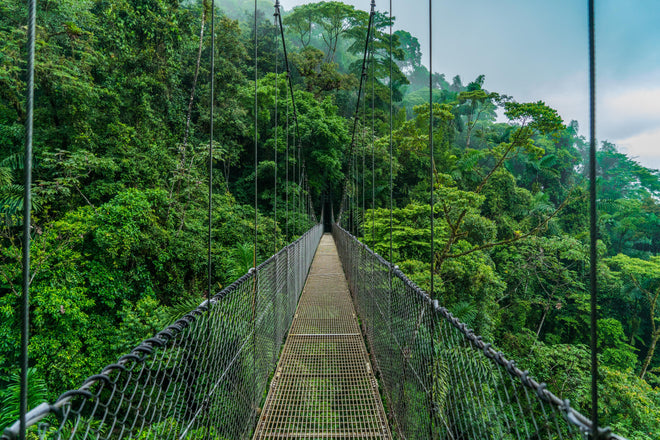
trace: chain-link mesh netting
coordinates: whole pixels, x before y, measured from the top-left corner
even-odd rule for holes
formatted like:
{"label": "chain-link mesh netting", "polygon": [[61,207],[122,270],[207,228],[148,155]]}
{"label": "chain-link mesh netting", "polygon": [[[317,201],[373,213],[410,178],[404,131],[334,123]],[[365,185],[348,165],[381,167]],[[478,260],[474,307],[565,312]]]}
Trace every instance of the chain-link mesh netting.
{"label": "chain-link mesh netting", "polygon": [[[102,372],[87,379],[79,389],[66,392],[53,404],[42,404],[27,414],[27,425],[34,428],[38,424],[39,438],[50,439],[241,439],[248,438],[255,427],[260,403],[264,398],[269,378],[275,367],[283,339],[290,326],[312,259],[322,234],[322,225],[316,225],[300,238],[259,266],[152,338],[146,340],[116,363],[105,367]],[[19,431],[17,423],[5,431],[1,439],[15,439]]]}
{"label": "chain-link mesh netting", "polygon": [[370,364],[353,305],[332,236],[327,233],[322,239],[313,262],[285,345],[255,432],[254,440],[272,440],[285,438],[332,439],[351,438],[387,440],[391,438],[374,374]]}
{"label": "chain-link mesh netting", "polygon": [[[386,395],[393,431],[406,439],[569,439],[587,438],[591,425],[591,421],[553,394],[493,348],[431,298],[394,266],[377,255],[340,226],[333,224],[333,233],[350,289]],[[604,429],[600,439],[621,439]]]}

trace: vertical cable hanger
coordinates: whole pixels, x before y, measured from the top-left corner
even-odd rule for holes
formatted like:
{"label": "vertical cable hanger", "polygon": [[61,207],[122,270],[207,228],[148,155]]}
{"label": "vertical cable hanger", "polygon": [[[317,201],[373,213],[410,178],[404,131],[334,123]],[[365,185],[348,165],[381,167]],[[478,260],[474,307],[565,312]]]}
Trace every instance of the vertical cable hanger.
{"label": "vertical cable hanger", "polygon": [[432,0],[429,0],[429,89],[429,142],[430,164],[430,206],[431,210],[430,217],[430,249],[430,267],[431,271],[430,278],[430,294],[432,298],[434,295],[434,281],[435,261],[434,238],[434,206],[435,202],[434,195],[434,155],[433,132],[433,67],[432,62],[433,58],[432,49],[433,51],[432,14]]}
{"label": "vertical cable hanger", "polygon": [[[343,166],[344,170],[350,167],[350,161],[355,151],[356,143],[356,134],[358,126],[360,103],[360,98],[361,98],[366,69],[366,64],[369,45],[369,38],[371,31],[373,22],[375,7],[375,0],[371,0],[371,5],[364,50],[363,55],[361,72],[356,105],[353,124],[352,137],[348,154],[348,159]],[[343,211],[341,210],[344,205],[344,201],[347,196],[347,190],[349,178],[349,172],[345,172],[341,201],[340,206],[340,211],[338,215],[338,220],[341,220]]]}
{"label": "vertical cable hanger", "polygon": [[594,0],[588,0],[589,56],[589,89],[590,111],[590,148],[589,153],[590,161],[589,165],[590,175],[590,285],[591,295],[590,299],[591,343],[591,400],[592,438],[597,440],[600,436],[598,425],[598,369],[597,346],[597,220],[597,200],[596,175],[597,171],[596,156],[597,145],[596,140],[595,63],[595,27]]}
{"label": "vertical cable hanger", "polygon": [[[367,169],[366,163],[367,139],[367,92],[365,88],[364,94],[364,98],[362,101],[362,148],[360,154],[362,158],[362,173],[360,173],[362,188],[362,212],[360,216],[360,225],[362,228],[362,240],[364,243],[366,237],[364,225],[364,215],[367,210],[367,193],[364,188],[365,182],[364,174]],[[364,75],[367,76],[367,72],[365,71]]]}
{"label": "vertical cable hanger", "polygon": [[[366,232],[367,230],[365,226],[366,202],[365,175],[366,171],[367,131],[367,123],[366,125],[367,117],[366,112],[367,108],[366,101],[366,89],[365,91],[365,99],[363,99],[363,112],[362,135],[362,149],[361,153],[362,163],[361,181],[362,193],[362,209],[360,221],[360,225],[362,229],[362,241],[366,243]],[[365,70],[364,76],[368,75]]]}
{"label": "vertical cable hanger", "polygon": [[[392,5],[392,0],[389,0],[389,38],[390,36],[389,45],[389,122],[389,260],[391,264],[393,260],[393,134],[392,136],[393,128],[393,59],[392,52],[393,28]],[[390,271],[390,290],[391,288],[391,269]]]}
{"label": "vertical cable hanger", "polygon": [[286,105],[286,140],[285,163],[285,209],[286,207],[285,216],[285,240],[288,245],[289,241],[289,99],[287,96]]}
{"label": "vertical cable hanger", "polygon": [[[433,38],[432,25],[433,21],[432,10],[432,0],[429,0],[429,96],[429,142],[430,164],[430,239],[430,289],[429,294],[433,299],[434,295],[435,248],[434,245],[434,207],[435,203],[434,192],[434,170],[435,166],[434,161],[433,124],[433,52]],[[429,438],[433,438],[433,418],[434,412],[433,408],[434,404],[432,394],[429,394]],[[432,352],[435,353],[435,319],[431,319],[431,330]]]}
{"label": "vertical cable hanger", "polygon": [[[258,231],[258,134],[258,41],[258,26],[257,15],[258,13],[257,0],[254,0],[254,233],[253,256],[253,266],[252,271],[254,271],[252,281],[251,323],[253,327],[252,336],[252,350],[256,350],[256,317],[258,278],[257,263]],[[256,381],[256,375],[253,379]],[[254,384],[256,391],[256,382]]]}
{"label": "vertical cable hanger", "polygon": [[[208,232],[207,267],[208,271],[207,300],[208,313],[210,313],[212,292],[212,234],[213,182],[213,152],[214,130],[214,107],[215,41],[215,0],[211,0],[211,29],[210,36],[211,40],[210,47],[211,54],[210,59],[210,100],[209,117],[210,121],[209,142],[208,152],[209,156],[208,172],[209,176],[208,191]],[[209,415],[210,405],[207,401],[206,410],[206,417],[207,421],[206,430],[206,436],[209,437],[211,428]],[[207,350],[210,349],[211,335],[210,316],[207,320],[206,330],[208,339]],[[208,380],[207,389],[207,399],[210,399],[211,393],[211,384]],[[210,378],[212,365],[209,363],[207,366],[207,377]]]}
{"label": "vertical cable hanger", "polygon": [[[292,138],[292,152],[294,160],[293,166],[291,172],[291,181],[294,183],[297,181],[296,174],[297,169],[295,160],[296,156],[296,152],[295,150],[297,139],[296,131],[293,129]],[[297,194],[295,190],[295,184],[292,185],[294,190],[292,196],[291,216],[290,214],[293,227],[292,236],[295,236],[296,215],[295,215],[297,203]]]}
{"label": "vertical cable hanger", "polygon": [[[274,194],[273,198],[274,202],[273,212],[274,222],[274,228],[273,232],[274,242],[274,247],[273,254],[276,254],[278,249],[277,236],[278,238],[277,229],[278,225],[277,216],[277,200],[278,156],[278,116],[279,94],[279,81],[278,83],[279,75],[279,52],[277,44],[275,46],[275,98],[274,121],[275,131],[274,136],[275,140],[274,151],[274,161],[275,165],[274,174]],[[277,26],[277,8],[276,6],[275,21]],[[276,43],[278,38],[276,33]]]}
{"label": "vertical cable hanger", "polygon": [[297,151],[298,183],[298,193],[299,193],[297,210],[298,214],[298,220],[300,217],[300,213],[302,210],[302,175],[301,152],[301,140],[298,135]]}
{"label": "vertical cable hanger", "polygon": [[371,109],[372,113],[371,136],[372,182],[372,238],[371,242],[372,250],[375,250],[375,212],[376,208],[375,191],[375,72],[374,36],[375,32],[375,29],[371,37],[371,49],[372,83],[372,96]]}
{"label": "vertical cable hanger", "polygon": [[[293,139],[292,144],[296,146],[296,138],[299,143],[301,139],[299,129],[296,106],[290,67],[288,59],[288,54],[280,10],[280,4],[279,0],[276,0],[275,7],[276,11],[275,14],[279,27],[283,50],[284,61],[286,70],[292,109],[293,113],[294,127]],[[298,162],[298,177],[296,180],[296,169],[294,168],[293,180],[298,182],[300,185],[300,166]],[[297,199],[295,191],[294,194],[293,206],[296,207],[300,204],[299,197]],[[287,172],[288,174],[288,161],[289,159],[288,144],[287,142]],[[288,202],[288,187],[287,190],[287,209],[289,209]],[[288,142],[288,124],[287,126],[287,140]],[[300,144],[298,144],[298,148],[300,151]],[[288,219],[287,221],[287,230],[288,228]]]}
{"label": "vertical cable hanger", "polygon": [[21,318],[22,325],[21,330],[20,391],[20,403],[19,408],[20,422],[19,439],[24,440],[26,437],[26,424],[28,380],[28,365],[29,325],[29,308],[30,300],[29,296],[30,274],[30,253],[31,237],[30,233],[31,217],[32,156],[33,138],[34,80],[35,48],[36,10],[36,0],[28,0],[27,52],[27,79],[26,102],[27,107],[25,152],[24,159],[24,190],[23,213],[22,282]]}
{"label": "vertical cable hanger", "polygon": [[[254,217],[254,244],[253,267],[256,272],[257,260],[258,230],[258,150],[258,57],[258,24],[257,17],[258,11],[257,0],[255,0],[254,3],[254,208],[255,212]],[[255,272],[255,291],[256,289],[256,274]],[[254,298],[253,300],[253,307],[254,305]]]}
{"label": "vertical cable hanger", "polygon": [[211,0],[211,45],[210,92],[210,107],[209,111],[210,127],[209,148],[208,146],[209,161],[208,172],[209,176],[208,193],[208,249],[207,260],[208,274],[208,298],[212,297],[212,264],[211,259],[212,251],[211,247],[212,243],[212,216],[213,176],[213,151],[214,129],[214,93],[215,49],[214,38],[215,26],[214,19],[215,15],[214,6],[215,0]]}

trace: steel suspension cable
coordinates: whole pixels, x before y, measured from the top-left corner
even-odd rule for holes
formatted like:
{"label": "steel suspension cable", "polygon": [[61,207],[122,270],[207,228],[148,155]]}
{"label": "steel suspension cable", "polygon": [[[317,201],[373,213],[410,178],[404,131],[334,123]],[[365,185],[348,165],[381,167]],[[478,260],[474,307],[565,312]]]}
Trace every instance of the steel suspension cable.
{"label": "steel suspension cable", "polygon": [[36,28],[36,0],[28,0],[27,52],[27,82],[26,99],[27,115],[25,127],[26,131],[26,136],[24,158],[24,184],[23,217],[22,273],[21,328],[20,392],[19,401],[20,428],[19,435],[21,440],[26,439],[26,418],[28,398],[28,371],[29,319],[29,312],[30,298],[29,294],[30,276],[30,258],[31,238],[30,234],[31,218],[31,203],[33,131],[34,97],[35,32]]}
{"label": "steel suspension cable", "polygon": [[[257,344],[256,338],[257,304],[257,293],[259,273],[257,267],[258,227],[258,21],[257,17],[258,11],[257,0],[254,0],[254,234],[253,257],[253,269],[254,273],[252,283],[251,313],[252,335],[252,350],[256,354]],[[253,376],[254,384],[254,390],[257,391],[257,380],[256,375]]]}
{"label": "steel suspension cable", "polygon": [[[274,202],[274,210],[273,214],[274,220],[274,228],[273,232],[274,238],[274,247],[273,254],[277,253],[278,249],[277,236],[277,229],[278,225],[277,218],[277,193],[278,171],[278,116],[279,94],[279,75],[278,77],[279,69],[279,51],[276,43],[275,54],[275,98],[274,121],[275,131],[274,135],[275,139],[274,150],[274,161],[275,165],[274,174],[274,194],[273,198]],[[277,42],[277,34],[275,37]],[[274,18],[277,22],[277,17]]]}
{"label": "steel suspension cable", "polygon": [[371,42],[371,57],[372,79],[372,92],[371,107],[372,115],[371,138],[372,180],[372,239],[371,244],[374,250],[375,248],[375,211],[376,207],[375,192],[375,66],[374,43],[374,37],[372,33]]}
{"label": "steel suspension cable", "polygon": [[[429,0],[429,99],[429,141],[430,163],[430,238],[431,241],[430,246],[430,298],[434,297],[435,250],[434,243],[435,230],[434,221],[434,207],[435,203],[434,190],[434,171],[435,167],[434,158],[433,125],[433,62],[433,29],[432,25],[433,21],[432,10],[432,0]],[[429,395],[429,411],[430,415],[429,434],[432,439],[434,426],[434,402],[432,392]],[[436,352],[435,320],[431,320],[431,337],[432,353]]]}
{"label": "steel suspension cable", "polygon": [[287,99],[286,104],[286,140],[285,163],[285,205],[286,209],[285,214],[285,240],[288,245],[289,239],[289,99]]}
{"label": "steel suspension cable", "polygon": [[367,107],[366,104],[366,89],[365,91],[365,98],[363,101],[363,113],[362,136],[362,147],[361,151],[362,165],[361,181],[362,193],[362,212],[360,220],[361,225],[362,229],[362,233],[363,241],[366,242],[366,230],[365,226],[366,206],[366,191],[365,187],[366,165],[366,158],[367,144],[366,140],[367,136],[367,132],[366,123],[367,119],[366,112]]}
{"label": "steel suspension cable", "polygon": [[[369,45],[370,37],[375,9],[375,0],[371,0],[371,5],[364,48],[358,93],[353,125],[352,138],[347,158],[349,158],[354,154],[356,139],[356,135],[358,120],[360,105],[360,101],[362,93],[364,79],[366,72],[366,64]],[[345,175],[342,193],[342,202],[339,206],[343,206],[343,201],[347,194],[346,194],[348,179],[348,173],[345,173]],[[342,214],[341,210],[337,219],[341,219]]]}
{"label": "steel suspension cable", "polygon": [[302,205],[302,177],[301,154],[301,143],[300,136],[298,136],[297,142],[297,158],[298,180],[298,204],[297,208],[298,218],[300,217],[300,213]]}
{"label": "steel suspension cable", "polygon": [[[276,10],[275,15],[279,25],[283,48],[283,52],[291,98],[295,128],[295,138],[297,138],[298,144],[298,154],[297,165],[298,175],[297,179],[298,185],[298,193],[301,193],[302,183],[301,176],[301,163],[302,159],[301,154],[301,138],[299,130],[297,111],[289,61],[285,38],[280,9],[280,4],[279,0],[276,0],[275,7]],[[298,212],[302,211],[302,194],[298,194],[298,198],[293,200]]]}
{"label": "steel suspension cable", "polygon": [[590,284],[591,296],[590,300],[591,342],[591,399],[592,439],[599,439],[598,418],[598,369],[597,346],[597,320],[598,316],[597,307],[597,201],[596,174],[597,170],[596,157],[596,118],[595,49],[595,27],[594,0],[588,0],[589,63],[590,138],[590,149],[589,153],[590,161],[589,167],[590,175]]}
{"label": "steel suspension cable", "polygon": [[[209,144],[208,152],[209,156],[208,175],[209,173],[208,194],[208,240],[207,267],[208,271],[207,275],[208,281],[207,289],[208,289],[207,297],[209,309],[212,306],[210,300],[212,296],[212,215],[213,202],[212,200],[213,194],[213,152],[214,130],[214,94],[215,50],[215,0],[211,0],[211,29],[210,36],[211,40],[210,49],[210,100],[209,117],[210,121]],[[208,342],[206,349],[208,354],[210,349],[211,331],[210,321],[206,322],[206,335]],[[211,428],[209,415],[210,405],[206,405],[205,410],[207,423],[206,426],[206,435],[209,436]],[[211,383],[207,383],[207,396],[211,396]],[[210,378],[212,365],[207,363],[208,375]]]}
{"label": "steel suspension cable", "polygon": [[280,1],[276,0],[275,7],[276,11],[275,14],[279,27],[281,37],[282,41],[284,61],[286,69],[288,82],[291,98],[294,122],[295,122],[295,130],[299,138],[299,130],[297,112],[294,93],[290,67],[286,43],[282,21],[281,17],[280,6]]}
{"label": "steel suspension cable", "polygon": [[[254,3],[254,211],[254,244],[253,267],[256,271],[257,263],[258,227],[258,148],[258,24],[257,15],[258,13],[257,0],[255,0]],[[255,277],[255,290],[256,288],[256,275]]]}
{"label": "steel suspension cable", "polygon": [[434,236],[434,206],[435,202],[434,197],[434,154],[433,131],[433,66],[432,62],[433,58],[432,49],[433,51],[432,14],[432,0],[429,0],[429,89],[429,140],[430,162],[430,206],[431,210],[430,217],[430,225],[431,229],[430,240],[430,255],[431,259],[430,266],[431,271],[430,278],[430,296],[434,297],[434,279],[435,263]]}

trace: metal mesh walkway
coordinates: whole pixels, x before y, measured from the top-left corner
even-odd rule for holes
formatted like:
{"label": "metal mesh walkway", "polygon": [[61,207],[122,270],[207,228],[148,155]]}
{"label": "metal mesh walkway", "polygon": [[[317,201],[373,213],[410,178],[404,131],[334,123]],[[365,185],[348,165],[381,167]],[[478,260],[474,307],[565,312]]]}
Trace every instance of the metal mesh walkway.
{"label": "metal mesh walkway", "polygon": [[391,439],[376,381],[368,357],[346,281],[332,236],[325,233],[316,253],[295,317],[254,435],[254,439],[306,438],[313,439],[353,438],[370,439]]}

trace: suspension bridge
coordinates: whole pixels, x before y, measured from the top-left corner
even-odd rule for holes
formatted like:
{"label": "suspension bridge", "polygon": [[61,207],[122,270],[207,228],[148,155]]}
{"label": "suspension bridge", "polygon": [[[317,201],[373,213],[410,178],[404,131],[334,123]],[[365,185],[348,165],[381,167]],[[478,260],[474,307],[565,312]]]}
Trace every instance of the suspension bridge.
{"label": "suspension bridge", "polygon": [[[362,438],[373,439],[562,439],[582,438],[621,439],[572,407],[469,328],[398,269],[342,227],[341,214],[346,203],[347,176],[339,218],[327,210],[321,213],[322,223],[317,223],[308,200],[308,212],[315,223],[306,233],[193,310],[81,384],[79,388],[65,392],[54,403],[44,403],[21,415],[21,419],[5,430],[1,439],[11,440],[25,436],[26,429],[44,439],[278,439],[289,438],[328,439]],[[360,85],[362,91],[374,5],[372,0]],[[276,1],[276,19],[283,36],[279,5]],[[284,45],[285,67],[290,70]],[[355,130],[350,152],[355,147]]]}

